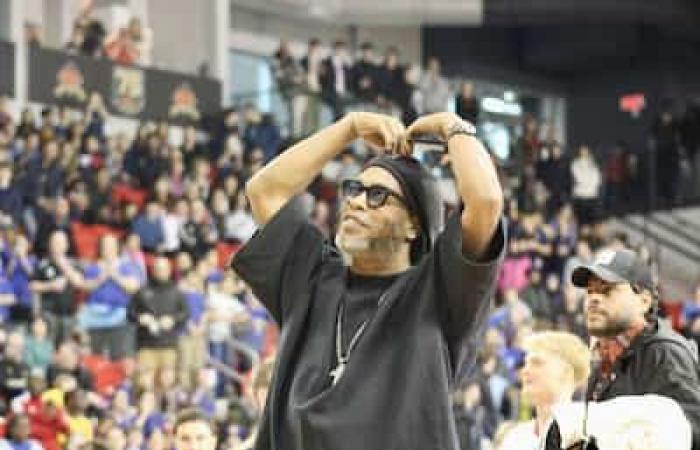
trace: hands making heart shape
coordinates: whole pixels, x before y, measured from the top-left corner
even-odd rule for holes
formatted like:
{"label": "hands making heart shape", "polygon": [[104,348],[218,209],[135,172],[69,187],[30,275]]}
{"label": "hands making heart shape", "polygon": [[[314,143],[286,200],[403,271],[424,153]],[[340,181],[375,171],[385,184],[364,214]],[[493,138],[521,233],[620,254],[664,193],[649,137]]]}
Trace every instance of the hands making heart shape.
{"label": "hands making heart shape", "polygon": [[450,125],[462,120],[458,115],[447,112],[435,113],[418,118],[407,128],[396,118],[382,114],[366,112],[351,112],[343,120],[349,121],[353,139],[362,139],[377,153],[399,154],[407,156],[411,155],[413,151],[413,138],[422,135],[436,135],[444,140],[447,138]]}

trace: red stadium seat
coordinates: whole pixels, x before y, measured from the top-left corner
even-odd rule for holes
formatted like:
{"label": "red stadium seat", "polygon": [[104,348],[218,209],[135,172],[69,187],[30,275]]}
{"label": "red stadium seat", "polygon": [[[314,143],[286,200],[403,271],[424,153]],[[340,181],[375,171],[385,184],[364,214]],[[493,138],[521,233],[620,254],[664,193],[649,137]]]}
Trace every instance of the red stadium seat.
{"label": "red stadium seat", "polygon": [[99,355],[87,355],[82,359],[82,363],[93,376],[94,384],[94,388],[97,393],[104,395],[110,395],[124,380],[126,376],[124,365],[121,361],[113,362]]}
{"label": "red stadium seat", "polygon": [[120,238],[124,236],[124,232],[104,225],[87,225],[80,222],[71,222],[71,232],[75,245],[78,258],[88,260],[93,260],[97,259],[99,252],[99,242],[102,237],[108,234],[113,234]]}
{"label": "red stadium seat", "polygon": [[120,183],[122,184],[117,184],[113,187],[111,195],[111,200],[113,204],[118,204],[131,203],[136,205],[140,210],[143,206],[148,198],[148,193],[147,191],[134,188],[126,184]]}

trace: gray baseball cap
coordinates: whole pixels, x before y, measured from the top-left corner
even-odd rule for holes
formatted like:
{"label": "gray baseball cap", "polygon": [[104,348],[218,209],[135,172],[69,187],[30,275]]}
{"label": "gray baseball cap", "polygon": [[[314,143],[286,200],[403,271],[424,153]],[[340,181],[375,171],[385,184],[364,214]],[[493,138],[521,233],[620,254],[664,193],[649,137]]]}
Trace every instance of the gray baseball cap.
{"label": "gray baseball cap", "polygon": [[594,276],[604,281],[611,283],[626,283],[646,289],[653,290],[656,284],[650,267],[633,251],[628,249],[616,250],[605,250],[599,253],[592,264],[586,265],[581,265],[575,268],[572,273],[571,280],[575,286],[585,288],[591,276]]}

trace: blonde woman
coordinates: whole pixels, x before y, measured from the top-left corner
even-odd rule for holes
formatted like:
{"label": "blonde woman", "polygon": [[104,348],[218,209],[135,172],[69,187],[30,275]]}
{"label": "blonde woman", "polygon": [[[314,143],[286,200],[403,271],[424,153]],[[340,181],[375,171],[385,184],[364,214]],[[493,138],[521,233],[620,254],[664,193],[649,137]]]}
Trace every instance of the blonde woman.
{"label": "blonde woman", "polygon": [[523,346],[526,352],[525,363],[521,373],[523,393],[535,408],[535,418],[531,421],[520,423],[508,432],[498,450],[531,450],[543,448],[543,443],[552,420],[554,409],[560,405],[570,403],[576,390],[584,385],[588,377],[590,369],[590,352],[587,346],[578,336],[564,332],[545,331],[533,334],[527,338]]}

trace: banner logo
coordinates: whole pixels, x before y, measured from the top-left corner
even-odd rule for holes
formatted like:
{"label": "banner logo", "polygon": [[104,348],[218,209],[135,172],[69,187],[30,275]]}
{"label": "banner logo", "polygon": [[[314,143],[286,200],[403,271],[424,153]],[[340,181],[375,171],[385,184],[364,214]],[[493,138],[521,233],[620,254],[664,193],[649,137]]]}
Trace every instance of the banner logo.
{"label": "banner logo", "polygon": [[126,115],[138,115],[143,111],[145,104],[145,93],[144,72],[139,69],[115,66],[113,71],[111,95],[114,108],[119,112]]}
{"label": "banner logo", "polygon": [[73,61],[69,61],[56,73],[57,84],[54,90],[54,95],[57,100],[69,101],[81,103],[85,102],[87,97],[84,87],[84,78],[77,65]]}
{"label": "banner logo", "polygon": [[200,113],[197,107],[198,100],[194,91],[188,83],[183,83],[173,91],[171,98],[171,105],[169,111],[169,117],[172,119],[182,118],[192,120],[198,120],[200,117]]}

